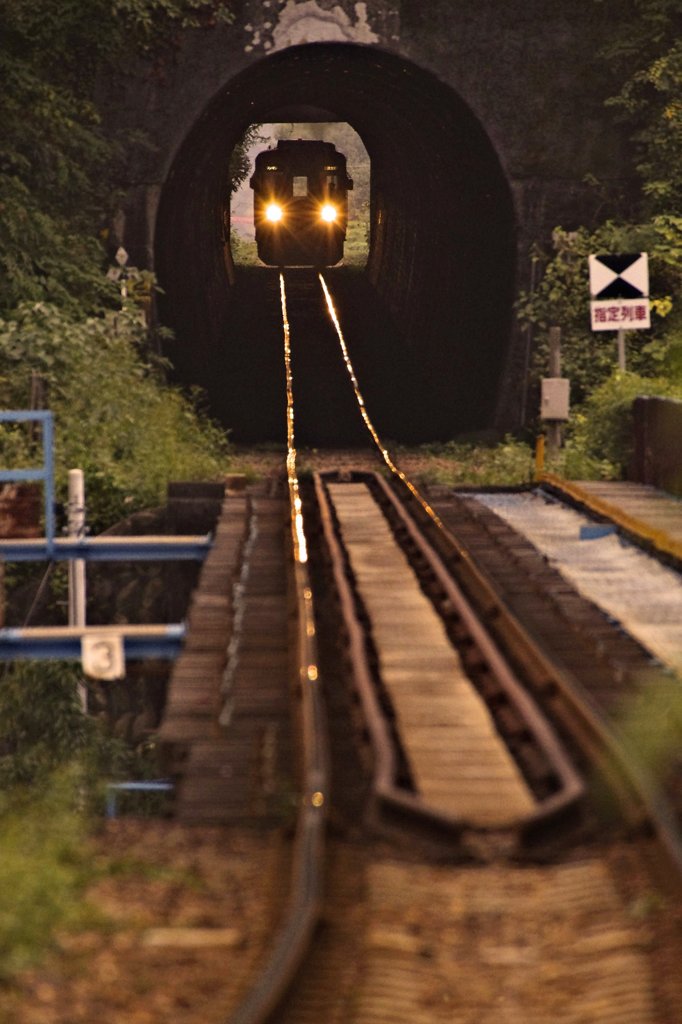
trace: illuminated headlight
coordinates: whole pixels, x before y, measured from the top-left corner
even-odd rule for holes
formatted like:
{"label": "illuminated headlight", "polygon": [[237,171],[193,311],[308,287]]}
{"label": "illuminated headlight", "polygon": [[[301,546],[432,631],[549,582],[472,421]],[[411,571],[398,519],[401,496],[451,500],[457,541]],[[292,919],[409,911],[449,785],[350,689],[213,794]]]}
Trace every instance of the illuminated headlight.
{"label": "illuminated headlight", "polygon": [[321,208],[320,215],[322,220],[328,223],[332,223],[336,221],[338,215],[337,210],[332,204],[326,204]]}
{"label": "illuminated headlight", "polygon": [[283,209],[276,203],[270,203],[266,208],[265,213],[266,219],[271,222],[274,223],[281,221],[283,217]]}

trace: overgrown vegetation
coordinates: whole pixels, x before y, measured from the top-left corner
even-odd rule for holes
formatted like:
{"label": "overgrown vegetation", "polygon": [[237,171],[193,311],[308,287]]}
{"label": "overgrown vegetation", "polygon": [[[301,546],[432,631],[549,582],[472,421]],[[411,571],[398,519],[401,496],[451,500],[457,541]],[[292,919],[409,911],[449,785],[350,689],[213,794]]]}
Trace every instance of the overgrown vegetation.
{"label": "overgrown vegetation", "polygon": [[56,929],[93,923],[92,913],[82,900],[82,893],[88,870],[86,856],[87,819],[79,806],[78,777],[71,771],[62,770],[52,776],[41,790],[14,789],[9,795],[0,793],[0,982],[8,980],[14,974],[38,960],[51,942]]}
{"label": "overgrown vegetation", "polygon": [[500,443],[489,443],[462,441],[453,441],[441,444],[422,445],[417,449],[397,445],[394,452],[401,467],[407,465],[412,458],[416,459],[420,468],[419,477],[425,484],[476,487],[523,485],[531,482],[534,474],[534,451],[530,445],[508,436]]}
{"label": "overgrown vegetation", "polygon": [[[126,140],[105,133],[96,101],[96,83],[134,55],[145,62],[150,76],[162,75],[181,29],[207,28],[233,19],[228,0],[14,0],[0,6],[0,118],[3,128],[0,144],[0,407],[24,409],[32,405],[48,406],[55,414],[58,501],[65,500],[66,470],[77,465],[85,470],[89,526],[94,533],[141,506],[159,503],[169,478],[215,478],[226,469],[229,448],[225,434],[203,416],[197,396],[185,396],[165,383],[165,367],[149,338],[148,317],[154,285],[151,275],[128,269],[111,273],[106,229],[117,206],[116,182],[121,181]],[[84,718],[78,699],[78,669],[60,662],[39,662],[3,668],[0,689],[0,980],[33,961],[50,942],[53,930],[83,920],[80,899],[85,870],[81,850],[93,798],[101,805],[100,780],[129,772],[139,776],[153,767],[144,750],[134,751],[108,734],[100,719]],[[7,468],[41,463],[40,438],[25,426],[0,431],[0,464]]]}
{"label": "overgrown vegetation", "polygon": [[[570,433],[572,448],[604,459],[620,471],[627,463],[626,427],[630,402],[639,387],[644,392],[682,397],[682,84],[682,16],[677,0],[629,0],[602,56],[613,75],[614,94],[608,102],[609,110],[629,129],[636,155],[635,163],[640,179],[640,196],[623,217],[573,231],[555,230],[552,251],[535,250],[534,257],[544,271],[536,291],[522,296],[518,308],[520,320],[534,327],[537,345],[531,370],[535,385],[547,369],[547,330],[553,323],[562,327],[562,373],[571,379],[572,402],[577,407]],[[652,319],[652,330],[627,332],[627,374],[616,372],[615,334],[590,331],[587,310],[589,253],[640,252],[649,253]],[[594,179],[595,189],[606,187]]]}
{"label": "overgrown vegetation", "polygon": [[[169,56],[176,33],[185,28],[212,25],[232,19],[230,4],[220,0],[98,0],[85,6],[73,0],[17,0],[0,8],[0,72],[5,86],[0,91],[0,117],[3,127],[0,156],[0,402],[4,408],[27,408],[36,398],[31,386],[37,379],[43,391],[40,401],[55,412],[58,497],[64,498],[65,471],[73,465],[84,468],[91,529],[98,529],[138,506],[159,501],[169,477],[215,476],[225,464],[227,441],[197,410],[196,401],[165,386],[162,364],[149,358],[144,310],[148,309],[154,284],[149,275],[128,271],[125,293],[107,263],[103,230],[116,203],[115,182],[121,177],[122,140],[106,137],[94,99],[97,77],[115,69],[120,60],[136,52],[147,60],[151,75]],[[4,430],[0,439],[0,459],[15,466],[28,456],[25,430]]]}
{"label": "overgrown vegetation", "polygon": [[[205,419],[185,397],[163,383],[163,366],[144,357],[146,326],[135,303],[126,303],[123,308],[80,319],[50,303],[22,303],[8,319],[0,320],[0,404],[5,408],[22,408],[28,405],[32,376],[37,374],[45,390],[45,398],[55,417],[58,496],[64,501],[67,470],[75,466],[84,469],[89,526],[96,531],[140,507],[161,502],[168,479],[216,478],[227,463],[228,447],[224,433]],[[7,466],[30,464],[31,455],[26,430],[13,429],[0,434],[0,457]]]}
{"label": "overgrown vegetation", "polygon": [[48,785],[51,774],[65,765],[80,765],[82,802],[103,807],[99,785],[102,777],[114,778],[133,771],[141,777],[147,776],[146,763],[152,759],[144,749],[134,750],[108,733],[103,719],[83,715],[78,689],[82,677],[77,665],[55,661],[17,663],[2,670],[2,713],[0,717],[0,792],[17,787],[30,787],[39,792]]}

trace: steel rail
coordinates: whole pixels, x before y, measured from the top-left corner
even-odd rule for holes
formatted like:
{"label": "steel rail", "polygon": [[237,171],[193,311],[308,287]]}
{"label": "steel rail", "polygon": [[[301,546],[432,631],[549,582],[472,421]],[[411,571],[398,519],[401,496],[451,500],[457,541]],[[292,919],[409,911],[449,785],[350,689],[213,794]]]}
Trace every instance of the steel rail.
{"label": "steel rail", "polygon": [[308,568],[308,556],[297,473],[294,431],[294,410],[290,336],[284,276],[280,273],[280,288],[284,334],[284,351],[287,397],[287,472],[290,508],[290,534],[293,556],[293,585],[297,619],[295,689],[299,700],[301,739],[301,795],[293,851],[289,901],[264,966],[243,1000],[228,1019],[230,1024],[263,1024],[282,1001],[306,957],[322,909],[329,756],[325,710],[320,687],[313,599]]}
{"label": "steel rail", "polygon": [[[383,461],[389,469],[396,487],[402,487],[412,499],[416,517],[427,520],[438,539],[434,545],[438,551],[441,545],[448,549],[444,558],[445,564],[455,570],[467,596],[486,617],[496,638],[519,659],[529,680],[539,694],[553,694],[553,706],[562,705],[558,716],[601,773],[612,785],[625,820],[648,828],[657,840],[661,860],[669,881],[682,893],[682,836],[670,806],[643,765],[636,763],[632,753],[594,705],[585,689],[573,675],[559,669],[530,636],[499,598],[492,583],[477,566],[467,550],[444,524],[429,503],[392,459],[369,418],[327,284],[320,273],[321,284],[363,419]],[[640,525],[622,523],[624,530]],[[551,486],[545,473],[544,484]]]}
{"label": "steel rail", "polygon": [[346,576],[343,552],[334,528],[331,504],[326,488],[326,481],[334,477],[333,473],[315,474],[315,490],[318,500],[325,539],[330,552],[335,583],[338,589],[344,621],[349,639],[349,647],[356,687],[363,703],[368,729],[376,746],[373,794],[377,806],[411,816],[454,835],[467,831],[515,832],[519,837],[530,836],[544,825],[574,810],[585,796],[586,787],[558,740],[553,730],[533,700],[529,697],[439,557],[385,481],[376,474],[361,474],[379,489],[424,559],[454,612],[460,620],[512,706],[516,708],[534,741],[543,751],[559,782],[556,792],[539,800],[535,810],[519,817],[513,824],[487,827],[472,825],[469,821],[435,810],[418,794],[410,793],[396,781],[397,757],[378,699],[367,657],[363,628],[357,620],[354,597]]}
{"label": "steel rail", "polygon": [[624,820],[629,826],[649,831],[658,843],[658,859],[662,868],[663,881],[682,894],[682,835],[671,806],[645,766],[640,763],[615,726],[608,720],[575,674],[559,665],[528,632],[499,596],[491,579],[474,561],[452,531],[441,522],[437,529],[428,519],[420,505],[414,505],[414,514],[430,531],[436,549],[478,611],[485,616],[491,631],[500,645],[519,667],[525,680],[545,706],[550,703],[553,721],[558,721],[611,788]]}

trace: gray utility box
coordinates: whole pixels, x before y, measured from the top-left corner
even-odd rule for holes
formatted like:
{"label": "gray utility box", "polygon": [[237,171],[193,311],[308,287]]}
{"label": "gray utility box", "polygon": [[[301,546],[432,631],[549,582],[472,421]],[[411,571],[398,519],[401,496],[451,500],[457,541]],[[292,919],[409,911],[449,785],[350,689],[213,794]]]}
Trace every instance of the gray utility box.
{"label": "gray utility box", "polygon": [[541,379],[541,404],[540,415],[542,420],[567,420],[569,416],[569,401],[570,383],[568,378],[553,377]]}

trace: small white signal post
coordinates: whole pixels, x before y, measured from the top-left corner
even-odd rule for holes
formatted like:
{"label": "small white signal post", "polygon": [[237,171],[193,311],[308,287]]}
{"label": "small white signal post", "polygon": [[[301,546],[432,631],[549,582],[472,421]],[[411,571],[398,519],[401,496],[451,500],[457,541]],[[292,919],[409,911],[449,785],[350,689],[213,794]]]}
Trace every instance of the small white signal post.
{"label": "small white signal post", "polygon": [[619,369],[626,370],[625,331],[650,328],[648,257],[646,252],[631,254],[589,255],[589,260],[591,327],[593,331],[617,331],[618,361]]}

